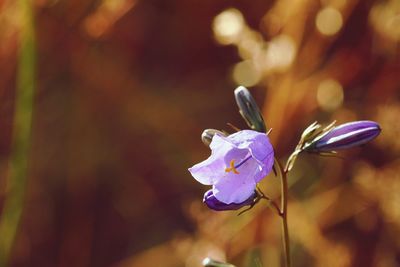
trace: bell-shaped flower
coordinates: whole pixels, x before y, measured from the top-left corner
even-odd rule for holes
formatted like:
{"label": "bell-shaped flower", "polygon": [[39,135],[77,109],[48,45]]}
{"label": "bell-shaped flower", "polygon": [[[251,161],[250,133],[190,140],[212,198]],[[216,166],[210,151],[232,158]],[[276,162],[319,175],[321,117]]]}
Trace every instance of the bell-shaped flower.
{"label": "bell-shaped flower", "polygon": [[381,131],[380,125],[375,122],[371,121],[356,121],[354,122],[346,123],[333,128],[325,134],[310,144],[305,150],[311,152],[328,152],[345,149],[353,147],[364,144],[370,141],[379,135]]}
{"label": "bell-shaped flower", "polygon": [[205,185],[212,185],[212,195],[219,201],[226,204],[231,204],[233,203],[240,204],[248,200],[255,192],[257,183],[271,172],[274,161],[274,153],[273,148],[266,134],[250,130],[243,130],[226,137],[216,134],[214,135],[210,144],[211,155],[208,159],[193,166],[189,170],[193,177],[199,182]]}

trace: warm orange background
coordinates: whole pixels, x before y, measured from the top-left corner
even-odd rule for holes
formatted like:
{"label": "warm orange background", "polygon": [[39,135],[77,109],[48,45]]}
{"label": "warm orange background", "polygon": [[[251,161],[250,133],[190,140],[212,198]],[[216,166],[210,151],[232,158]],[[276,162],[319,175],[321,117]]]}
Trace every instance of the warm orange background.
{"label": "warm orange background", "polygon": [[[10,266],[54,267],[93,266],[139,267],[150,266],[201,266],[201,260],[207,256],[231,262],[238,266],[281,266],[281,241],[279,221],[263,204],[237,218],[236,212],[211,212],[200,201],[207,188],[195,182],[187,171],[188,167],[206,158],[210,151],[201,143],[200,134],[204,128],[228,129],[226,121],[243,128],[247,126],[239,117],[233,96],[233,89],[240,84],[248,85],[263,111],[278,158],[285,160],[295,146],[303,129],[315,120],[325,124],[337,119],[339,123],[362,119],[376,120],[382,127],[383,133],[370,144],[340,154],[345,160],[302,155],[290,175],[289,227],[291,234],[293,266],[400,266],[400,167],[398,159],[400,148],[400,106],[399,102],[400,66],[399,46],[400,34],[400,6],[398,1],[326,0],[227,1],[223,0],[105,0],[91,1],[36,0],[31,2],[34,16],[35,62],[34,100],[27,178],[19,187],[25,189],[20,206],[22,213],[10,255]],[[1,0],[0,8],[0,206],[12,194],[8,191],[16,93],[20,50],[24,41],[21,34],[26,26],[19,2],[25,1]],[[272,196],[279,197],[279,182],[271,175],[261,185]],[[232,15],[233,21],[222,17],[220,32],[215,18],[222,12]],[[0,220],[6,220],[8,215],[3,213]]]}

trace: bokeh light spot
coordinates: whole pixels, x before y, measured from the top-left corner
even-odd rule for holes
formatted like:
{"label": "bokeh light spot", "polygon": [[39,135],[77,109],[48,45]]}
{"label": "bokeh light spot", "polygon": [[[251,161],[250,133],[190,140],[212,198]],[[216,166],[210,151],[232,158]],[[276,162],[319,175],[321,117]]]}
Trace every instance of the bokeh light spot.
{"label": "bokeh light spot", "polygon": [[370,21],[375,30],[387,38],[393,41],[397,41],[400,40],[400,6],[398,1],[388,1],[384,3],[378,3],[372,7],[369,16]]}
{"label": "bokeh light spot", "polygon": [[261,77],[259,70],[257,70],[252,61],[248,60],[246,60],[236,64],[233,69],[233,80],[234,80],[236,84],[250,87],[255,85],[260,81]]}
{"label": "bokeh light spot", "polygon": [[348,3],[349,1],[351,4],[351,1],[345,0],[322,0],[320,1],[323,6],[331,5],[332,6],[336,8],[341,8],[345,7]]}
{"label": "bokeh light spot", "polygon": [[321,82],[318,87],[317,94],[317,101],[320,108],[326,111],[332,111],[336,109],[342,105],[344,96],[343,91],[343,89],[341,85],[338,81],[332,79],[328,79]]}
{"label": "bokeh light spot", "polygon": [[263,50],[263,41],[256,38],[250,38],[241,40],[240,41],[238,48],[239,55],[240,55],[242,59],[248,59],[252,58],[256,55],[259,55]]}
{"label": "bokeh light spot", "polygon": [[398,16],[394,16],[388,19],[388,21],[386,25],[388,32],[392,33],[393,37],[395,37],[398,41],[400,38],[400,15],[396,15]]}
{"label": "bokeh light spot", "polygon": [[271,40],[268,45],[265,58],[266,69],[282,70],[282,71],[287,69],[293,62],[295,58],[296,54],[296,47],[295,43],[291,37],[287,35],[279,35]]}
{"label": "bokeh light spot", "polygon": [[231,8],[224,11],[215,17],[213,23],[213,29],[215,37],[218,42],[222,44],[230,44],[234,42],[238,37],[244,26],[244,19],[240,11],[233,8]]}
{"label": "bokeh light spot", "polygon": [[319,11],[316,17],[316,26],[319,32],[325,35],[332,35],[336,34],[342,27],[343,25],[343,21],[342,14],[336,9],[331,7],[327,7]]}

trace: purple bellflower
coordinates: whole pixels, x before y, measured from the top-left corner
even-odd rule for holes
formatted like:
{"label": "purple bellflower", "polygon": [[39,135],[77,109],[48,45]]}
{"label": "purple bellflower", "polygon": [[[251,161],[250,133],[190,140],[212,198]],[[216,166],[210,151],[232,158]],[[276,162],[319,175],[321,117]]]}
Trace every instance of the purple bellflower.
{"label": "purple bellflower", "polygon": [[370,141],[379,135],[381,131],[380,126],[376,122],[370,121],[356,121],[354,122],[346,123],[338,126],[329,131],[320,138],[319,138],[314,142],[307,148],[305,150],[312,152],[328,152],[345,149],[353,147],[364,144]]}
{"label": "purple bellflower", "polygon": [[193,177],[199,182],[205,185],[212,185],[212,189],[205,194],[204,201],[209,207],[215,210],[221,210],[238,209],[243,206],[252,204],[256,193],[256,184],[271,172],[274,161],[274,153],[273,148],[266,134],[250,130],[243,130],[228,136],[224,136],[217,134],[214,135],[210,144],[211,155],[208,159],[193,166],[189,170]]}

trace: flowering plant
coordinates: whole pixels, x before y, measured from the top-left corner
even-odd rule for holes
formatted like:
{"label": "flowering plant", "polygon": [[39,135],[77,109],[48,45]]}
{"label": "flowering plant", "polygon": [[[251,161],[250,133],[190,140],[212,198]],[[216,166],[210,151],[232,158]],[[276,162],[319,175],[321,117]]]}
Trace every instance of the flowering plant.
{"label": "flowering plant", "polygon": [[[243,130],[226,137],[215,133],[210,144],[211,156],[206,160],[193,166],[189,170],[194,178],[202,184],[213,186],[211,193],[208,191],[205,196],[205,203],[211,208],[218,207],[218,209],[223,209],[221,203],[226,204],[226,209],[232,209],[232,204],[241,206],[245,203],[252,203],[252,199],[256,199],[256,184],[269,174],[272,169],[274,161],[274,152],[271,144],[266,134],[250,130]],[[215,204],[217,200],[221,204],[217,206]]]}
{"label": "flowering plant", "polygon": [[[294,151],[289,157],[285,167],[275,158],[274,151],[269,139],[263,117],[255,101],[247,89],[241,86],[235,90],[235,98],[239,108],[239,112],[252,130],[240,130],[234,127],[238,132],[229,135],[225,132],[212,129],[205,130],[201,136],[204,143],[210,147],[211,153],[209,158],[188,169],[191,175],[199,182],[205,185],[209,185],[213,187],[204,194],[203,201],[209,208],[217,211],[232,210],[238,210],[245,206],[250,206],[247,210],[251,208],[262,199],[266,199],[270,205],[282,219],[283,239],[286,266],[290,266],[289,233],[287,225],[287,195],[288,191],[287,174],[292,168],[299,154],[305,152],[332,155],[338,150],[345,149],[364,144],[378,136],[381,130],[379,125],[372,121],[357,121],[335,126],[335,122],[323,128],[317,121],[305,129]],[[257,184],[270,173],[273,168],[281,179],[281,202],[280,206],[273,200],[260,191]],[[207,260],[205,266],[231,266],[233,265]]]}

